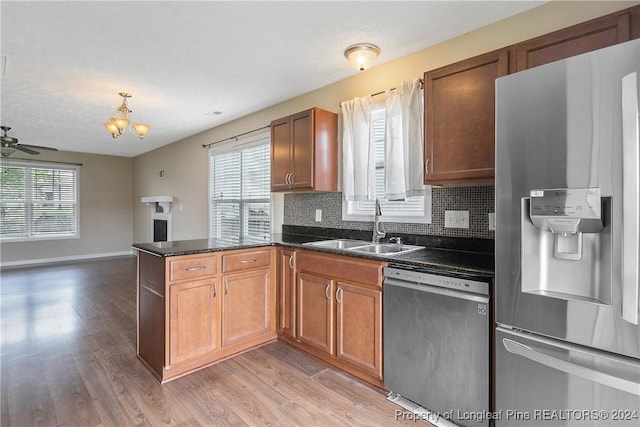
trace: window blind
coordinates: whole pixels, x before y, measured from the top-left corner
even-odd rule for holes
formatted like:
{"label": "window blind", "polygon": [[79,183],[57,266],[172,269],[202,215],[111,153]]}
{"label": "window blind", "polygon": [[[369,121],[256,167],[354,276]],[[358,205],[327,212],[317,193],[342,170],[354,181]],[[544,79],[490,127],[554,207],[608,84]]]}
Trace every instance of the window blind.
{"label": "window blind", "polygon": [[36,163],[24,163],[8,161],[0,169],[0,238],[4,240],[25,240],[43,238],[74,237],[78,235],[78,220],[77,216],[78,208],[77,198],[78,186],[78,166],[55,166]]}
{"label": "window blind", "polygon": [[250,241],[262,242],[270,239],[271,225],[270,174],[270,147],[268,133],[245,143],[212,147],[210,151],[210,237],[222,242],[235,243]]}

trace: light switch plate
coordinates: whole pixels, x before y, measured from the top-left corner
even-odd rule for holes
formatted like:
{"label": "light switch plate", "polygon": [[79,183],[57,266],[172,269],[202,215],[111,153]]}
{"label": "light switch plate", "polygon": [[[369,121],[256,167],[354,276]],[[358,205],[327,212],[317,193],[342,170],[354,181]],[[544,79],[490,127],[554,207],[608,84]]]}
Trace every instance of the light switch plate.
{"label": "light switch plate", "polygon": [[445,228],[460,228],[469,229],[469,211],[445,211]]}
{"label": "light switch plate", "polygon": [[316,209],[315,214],[315,221],[317,222],[321,222],[322,218],[322,210],[320,209]]}
{"label": "light switch plate", "polygon": [[496,227],[495,213],[491,212],[492,213],[488,213],[488,218],[489,230],[491,231],[495,231]]}

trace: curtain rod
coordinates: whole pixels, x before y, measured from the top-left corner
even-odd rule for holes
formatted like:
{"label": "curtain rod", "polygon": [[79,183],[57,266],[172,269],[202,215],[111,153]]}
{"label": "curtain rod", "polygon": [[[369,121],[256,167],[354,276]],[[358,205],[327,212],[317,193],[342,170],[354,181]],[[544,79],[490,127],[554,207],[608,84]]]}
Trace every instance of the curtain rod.
{"label": "curtain rod", "polygon": [[[368,95],[372,97],[380,95],[385,93],[387,91],[380,91],[378,92]],[[424,84],[424,80],[419,78],[421,86]],[[388,90],[395,90],[398,88],[391,88]],[[345,101],[343,101],[339,103],[340,105]]]}
{"label": "curtain rod", "polygon": [[240,134],[217,141],[207,144],[203,144],[202,147],[204,148],[208,148],[212,145],[220,143],[229,140],[234,139],[237,141],[238,137],[246,135],[251,133],[269,128],[270,128],[270,124],[262,127],[245,132]]}
{"label": "curtain rod", "polygon": [[83,164],[81,163],[66,162],[58,161],[41,160],[35,159],[18,158],[12,157],[6,157],[5,159],[9,161],[15,160],[20,161],[30,162],[41,163],[49,163],[66,165],[83,166]]}

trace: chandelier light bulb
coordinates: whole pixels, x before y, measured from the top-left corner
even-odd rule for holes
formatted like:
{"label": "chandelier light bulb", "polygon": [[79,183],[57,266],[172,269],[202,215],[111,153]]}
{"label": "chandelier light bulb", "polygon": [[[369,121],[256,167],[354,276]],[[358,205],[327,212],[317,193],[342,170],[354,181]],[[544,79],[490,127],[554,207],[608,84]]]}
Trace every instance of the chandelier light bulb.
{"label": "chandelier light bulb", "polygon": [[116,111],[121,115],[118,117],[111,117],[110,121],[103,123],[103,124],[112,137],[116,139],[128,128],[132,134],[141,139],[145,138],[151,127],[148,123],[131,123],[129,116],[132,112],[127,105],[127,99],[132,97],[131,93],[121,92],[119,94],[123,99],[121,105],[116,108]]}

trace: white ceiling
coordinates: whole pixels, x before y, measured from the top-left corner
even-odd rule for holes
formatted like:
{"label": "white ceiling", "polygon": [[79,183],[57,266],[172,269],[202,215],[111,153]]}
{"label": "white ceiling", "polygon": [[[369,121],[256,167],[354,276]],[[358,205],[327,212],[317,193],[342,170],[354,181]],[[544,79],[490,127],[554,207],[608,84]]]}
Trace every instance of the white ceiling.
{"label": "white ceiling", "polygon": [[[534,7],[543,2],[505,1],[411,1],[407,2],[269,1],[110,1],[15,1],[1,0],[1,54],[6,57],[6,69],[1,80],[1,123],[12,128],[9,134],[25,144],[55,147],[61,150],[125,156],[135,156],[356,74],[342,55],[346,47],[357,42],[375,43],[383,50],[375,65],[388,62]],[[142,142],[128,133],[114,141],[102,126],[122,100],[117,93],[122,91],[134,94],[129,101],[133,120],[152,124],[150,134]],[[210,116],[212,111],[221,111],[222,115]]]}

